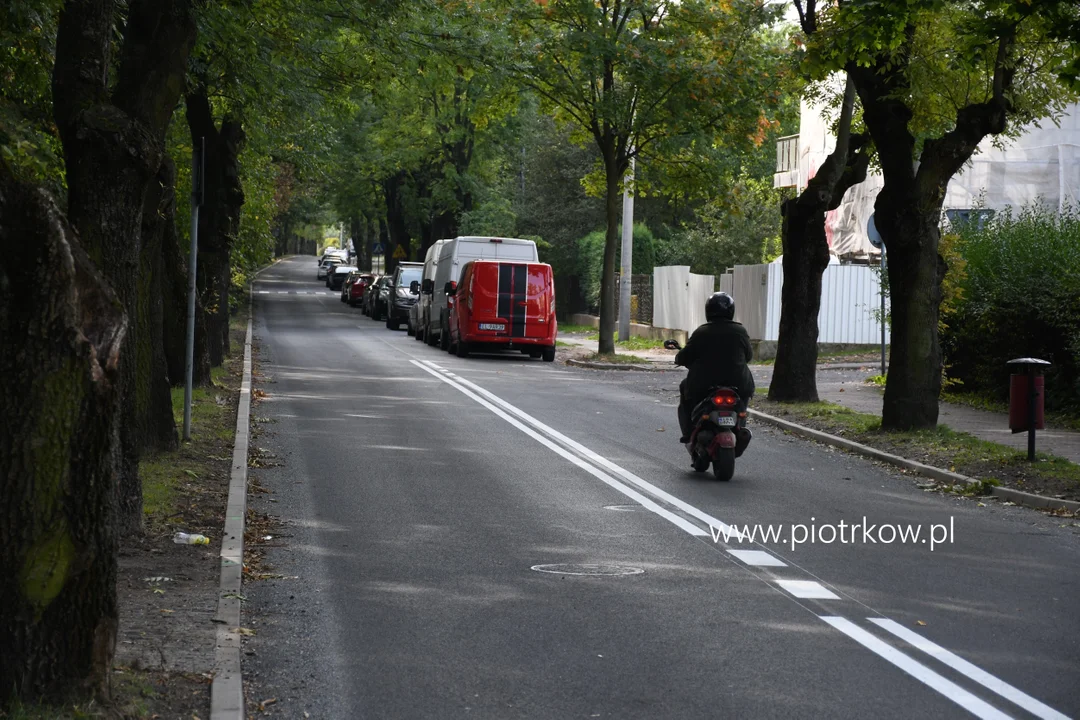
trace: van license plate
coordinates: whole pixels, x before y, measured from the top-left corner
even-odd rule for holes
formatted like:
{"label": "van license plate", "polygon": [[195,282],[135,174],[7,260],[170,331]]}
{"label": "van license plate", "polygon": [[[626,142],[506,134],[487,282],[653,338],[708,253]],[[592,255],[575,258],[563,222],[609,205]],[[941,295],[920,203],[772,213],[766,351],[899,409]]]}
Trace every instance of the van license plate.
{"label": "van license plate", "polygon": [[480,323],[478,327],[480,330],[497,331],[501,332],[505,330],[505,325],[501,324],[485,323]]}
{"label": "van license plate", "polygon": [[719,426],[726,427],[728,426],[733,427],[736,425],[736,417],[731,415],[721,415],[716,419]]}

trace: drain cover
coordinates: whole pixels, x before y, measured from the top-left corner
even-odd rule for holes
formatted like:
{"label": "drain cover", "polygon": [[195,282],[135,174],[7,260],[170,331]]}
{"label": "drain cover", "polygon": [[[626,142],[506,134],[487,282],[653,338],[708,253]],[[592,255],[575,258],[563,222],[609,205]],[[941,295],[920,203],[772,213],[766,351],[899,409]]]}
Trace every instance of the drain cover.
{"label": "drain cover", "polygon": [[613,576],[642,574],[645,570],[635,567],[610,564],[544,564],[531,566],[531,569],[539,572],[564,575],[595,576]]}

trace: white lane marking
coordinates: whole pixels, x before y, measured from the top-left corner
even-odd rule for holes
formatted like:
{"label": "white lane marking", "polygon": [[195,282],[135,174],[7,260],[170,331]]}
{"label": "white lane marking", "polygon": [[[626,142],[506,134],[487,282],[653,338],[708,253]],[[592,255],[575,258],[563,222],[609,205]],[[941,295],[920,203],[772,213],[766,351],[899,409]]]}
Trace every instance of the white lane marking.
{"label": "white lane marking", "polygon": [[288,294],[289,291],[277,291],[277,294]]}
{"label": "white lane marking", "polygon": [[532,425],[545,434],[583,455],[596,464],[620,476],[627,481],[658,498],[709,524],[709,527],[724,531],[729,538],[742,539],[743,535],[739,530],[719,520],[648,482],[541,422],[535,418],[481,387],[474,384],[429,361],[423,361],[428,365],[465,386],[482,395],[506,410]]}
{"label": "white lane marking", "polygon": [[837,595],[817,581],[776,579],[776,582],[781,588],[797,598],[804,599],[840,599]]}
{"label": "white lane marking", "polygon": [[871,622],[898,637],[914,647],[926,653],[990,690],[1040,718],[1047,720],[1068,720],[1067,716],[1057,711],[969,662],[890,619],[868,618]]}
{"label": "white lane marking", "polygon": [[387,419],[387,416],[381,415],[359,414],[345,414],[345,417],[357,418],[370,419]]}
{"label": "white lane marking", "polygon": [[850,637],[865,647],[900,669],[943,695],[977,717],[986,719],[1005,720],[1010,717],[946,678],[940,675],[861,628],[845,618],[836,616],[820,616],[822,620]]}
{"label": "white lane marking", "polygon": [[258,293],[259,294],[270,294],[270,291],[263,290],[259,290]]}
{"label": "white lane marking", "polygon": [[608,485],[693,536],[707,536],[707,532],[677,515],[661,507],[651,500],[630,488],[544,437],[458,383],[415,360],[410,360],[414,365],[445,382],[538,442],[588,472]]}
{"label": "white lane marking", "polygon": [[787,567],[787,564],[775,556],[767,552],[759,550],[727,550],[728,553],[747,565],[765,567]]}

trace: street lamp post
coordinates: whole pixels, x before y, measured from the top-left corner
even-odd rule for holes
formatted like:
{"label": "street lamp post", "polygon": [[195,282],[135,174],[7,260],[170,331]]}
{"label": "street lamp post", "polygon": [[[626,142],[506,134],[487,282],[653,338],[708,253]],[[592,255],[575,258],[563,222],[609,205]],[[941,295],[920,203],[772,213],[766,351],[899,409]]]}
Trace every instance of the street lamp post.
{"label": "street lamp post", "polygon": [[635,170],[635,159],[631,156],[629,168],[624,184],[621,255],[619,317],[618,339],[623,342],[630,338],[631,287],[633,239],[633,225],[634,199],[632,188]]}

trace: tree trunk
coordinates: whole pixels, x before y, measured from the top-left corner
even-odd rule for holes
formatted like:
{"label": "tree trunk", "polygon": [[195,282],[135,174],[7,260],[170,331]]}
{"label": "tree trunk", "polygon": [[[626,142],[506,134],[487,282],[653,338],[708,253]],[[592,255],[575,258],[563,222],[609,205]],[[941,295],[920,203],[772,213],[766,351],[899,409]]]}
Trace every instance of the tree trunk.
{"label": "tree trunk", "polygon": [[779,332],[773,378],[770,383],[768,396],[770,400],[786,402],[815,402],[819,400],[816,384],[819,328],[818,324],[823,274],[829,263],[828,244],[824,227],[825,209],[817,203],[800,203],[801,197],[784,203],[782,233],[784,274]]}
{"label": "tree trunk", "polygon": [[167,157],[162,163],[155,181],[148,185],[143,207],[141,261],[137,284],[137,333],[141,340],[136,351],[136,405],[140,451],[174,450],[178,443],[164,343],[164,308],[165,266],[163,250],[164,225],[174,221],[175,191],[175,169]]}
{"label": "tree trunk", "polygon": [[615,312],[615,260],[620,244],[619,224],[621,219],[621,196],[620,187],[622,176],[613,150],[604,153],[606,177],[606,195],[605,202],[606,236],[604,249],[601,284],[598,353],[603,354],[614,354]]}
{"label": "tree trunk", "polygon": [[408,254],[411,242],[406,221],[401,194],[406,178],[405,172],[400,172],[383,182],[387,214],[387,230],[390,242],[384,246],[385,274],[393,272],[398,262],[393,256],[398,246],[403,246]]}
{"label": "tree trunk", "polygon": [[850,129],[855,97],[855,83],[849,77],[845,91],[835,149],[825,160],[800,196],[784,203],[782,232],[784,277],[776,361],[768,395],[770,400],[786,402],[818,402],[816,383],[820,304],[823,272],[828,268],[829,246],[824,224],[827,212],[838,207],[849,188],[865,180],[870,157],[865,147],[866,137],[862,135],[850,136]]}
{"label": "tree trunk", "polygon": [[115,515],[116,451],[121,391],[119,365],[126,324],[122,305],[77,242],[55,201],[40,189],[17,184],[0,161],[0,408],[0,578],[0,708],[13,700],[63,702],[106,694],[117,629],[117,541]]}
{"label": "tree trunk", "polygon": [[[864,109],[864,121],[877,146],[884,184],[875,202],[875,223],[886,246],[891,309],[890,361],[882,415],[882,428],[890,431],[936,427],[943,366],[938,334],[939,311],[946,266],[939,253],[941,209],[950,179],[964,166],[985,136],[1004,132],[1012,105],[1009,96],[1017,64],[1010,56],[1015,39],[1015,26],[1001,33],[993,68],[992,96],[986,101],[959,108],[953,128],[937,137],[923,138],[921,151],[910,125],[914,112],[904,102],[910,94],[906,64],[895,64],[891,58],[866,66],[851,65],[847,71],[854,80]],[[911,57],[906,49],[896,57]]]}
{"label": "tree trunk", "polygon": [[[69,0],[61,10],[53,82],[54,113],[64,151],[68,190],[68,217],[88,254],[105,275],[130,318],[137,317],[137,282],[140,266],[141,214],[147,186],[156,174],[164,152],[164,135],[182,88],[188,57],[195,40],[196,28],[190,0],[135,0],[130,3],[114,88],[109,87],[117,3],[110,0]],[[118,525],[122,533],[140,532],[142,525],[142,493],[138,473],[139,452],[136,374],[140,338],[131,326],[120,357],[120,462],[117,487]]]}
{"label": "tree trunk", "polygon": [[186,96],[186,115],[193,143],[196,148],[200,142],[205,141],[205,168],[204,201],[199,210],[199,224],[197,278],[202,304],[206,311],[207,337],[211,364],[216,367],[222,365],[230,350],[229,319],[230,315],[229,294],[231,283],[231,248],[239,230],[240,212],[244,199],[240,178],[238,157],[245,141],[245,134],[239,122],[226,117],[219,130],[213,117],[205,86],[201,86]]}
{"label": "tree trunk", "polygon": [[[887,245],[887,265],[890,293],[890,355],[881,426],[888,430],[905,430],[935,427],[938,419],[942,369],[942,358],[938,335],[939,310],[942,297],[941,284],[947,268],[938,251],[941,202],[921,196],[918,192],[896,192],[891,188],[880,191],[875,206],[875,216],[888,231],[881,231]],[[904,238],[904,242],[894,242],[897,235]]]}
{"label": "tree trunk", "polygon": [[[172,198],[171,202],[163,204],[162,253],[164,259],[161,290],[163,305],[163,345],[169,380],[172,386],[183,386],[185,379],[188,287],[187,252],[181,249],[176,226],[175,185],[169,188]],[[201,386],[210,384],[210,366],[204,314],[196,297],[195,334],[193,361],[193,385]],[[175,168],[170,157],[162,162],[169,165],[174,179]]]}

